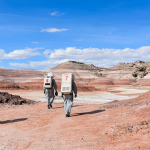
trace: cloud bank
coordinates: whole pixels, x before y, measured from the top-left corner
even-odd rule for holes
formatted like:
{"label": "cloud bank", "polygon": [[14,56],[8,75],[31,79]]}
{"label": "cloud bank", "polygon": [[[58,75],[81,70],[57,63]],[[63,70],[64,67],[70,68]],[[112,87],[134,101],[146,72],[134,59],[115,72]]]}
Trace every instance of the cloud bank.
{"label": "cloud bank", "polygon": [[48,68],[53,67],[61,63],[66,62],[70,60],[80,61],[89,64],[93,64],[100,67],[110,67],[117,64],[121,62],[130,62],[138,60],[149,61],[150,59],[150,46],[142,46],[142,47],[135,49],[128,48],[122,49],[112,49],[104,48],[106,49],[92,48],[85,48],[81,49],[74,47],[68,47],[65,49],[56,49],[53,51],[47,50],[42,54],[48,59],[44,61],[32,61],[27,64],[25,63],[10,63],[10,65],[16,67],[20,67],[22,64],[22,67],[27,68],[29,67],[34,68],[39,67]]}

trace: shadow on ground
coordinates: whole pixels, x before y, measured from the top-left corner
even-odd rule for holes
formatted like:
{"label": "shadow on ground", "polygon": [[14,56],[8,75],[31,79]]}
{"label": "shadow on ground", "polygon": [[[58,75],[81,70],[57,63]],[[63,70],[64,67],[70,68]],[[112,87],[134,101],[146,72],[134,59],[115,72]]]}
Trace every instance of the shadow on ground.
{"label": "shadow on ground", "polygon": [[24,121],[28,119],[29,118],[19,118],[21,119],[8,120],[4,121],[0,121],[0,124],[4,124],[17,122]]}
{"label": "shadow on ground", "polygon": [[82,106],[84,105],[75,105],[71,106],[74,107]]}
{"label": "shadow on ground", "polygon": [[77,116],[90,114],[94,114],[99,113],[104,111],[106,110],[93,110],[95,111],[86,112],[73,114],[72,116]]}
{"label": "shadow on ground", "polygon": [[[62,108],[64,108],[64,106],[60,106],[62,107],[53,107],[53,109]],[[82,106],[84,105],[74,105],[71,107],[77,107]]]}

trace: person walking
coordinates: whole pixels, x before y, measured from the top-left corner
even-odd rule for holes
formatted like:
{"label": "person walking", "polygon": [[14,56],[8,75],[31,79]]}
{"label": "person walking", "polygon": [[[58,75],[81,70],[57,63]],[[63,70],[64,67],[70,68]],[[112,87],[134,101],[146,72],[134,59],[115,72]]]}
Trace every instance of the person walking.
{"label": "person walking", "polygon": [[72,91],[71,92],[66,94],[65,93],[63,94],[62,92],[62,96],[64,100],[64,108],[66,115],[66,117],[70,117],[71,110],[73,103],[73,96],[74,98],[73,93],[75,94],[75,99],[77,96],[77,87],[74,81],[75,79],[74,75],[72,73],[73,78],[72,76],[72,82],[71,80],[72,84]]}
{"label": "person walking", "polygon": [[[57,97],[58,95],[57,89],[57,85],[54,79],[54,75],[51,71],[51,73],[48,73],[47,76],[44,80],[44,93],[46,98],[46,102],[48,107],[48,109],[52,108],[52,104],[56,95]],[[55,89],[55,97],[54,95],[54,88]]]}

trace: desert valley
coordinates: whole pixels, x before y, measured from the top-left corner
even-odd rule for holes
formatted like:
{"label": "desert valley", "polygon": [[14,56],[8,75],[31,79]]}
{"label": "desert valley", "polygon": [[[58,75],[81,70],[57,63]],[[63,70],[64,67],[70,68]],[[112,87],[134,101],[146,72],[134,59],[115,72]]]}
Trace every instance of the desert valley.
{"label": "desert valley", "polygon": [[[63,149],[68,150],[72,149],[85,150],[99,149],[104,150],[125,150],[129,149],[136,150],[146,150],[150,149],[150,86],[150,63],[141,61],[138,61],[130,63],[121,63],[109,68],[103,68],[92,65],[74,61],[70,61],[46,70],[19,69],[17,70],[0,68],[0,138],[0,150],[10,150],[33,149],[39,150],[46,149]],[[76,99],[75,97],[71,115],[72,116],[66,119],[63,106],[63,100],[60,91],[62,73],[69,73],[67,72],[75,74],[75,81],[78,88],[78,95]],[[43,92],[43,82],[44,74],[49,72],[53,72],[58,86],[58,96],[54,99],[53,109],[47,109],[45,100],[45,96]]]}

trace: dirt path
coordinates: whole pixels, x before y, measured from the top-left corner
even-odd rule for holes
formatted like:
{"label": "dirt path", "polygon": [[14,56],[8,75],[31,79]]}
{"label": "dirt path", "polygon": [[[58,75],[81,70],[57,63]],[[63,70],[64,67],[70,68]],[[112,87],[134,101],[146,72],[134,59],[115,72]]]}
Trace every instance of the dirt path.
{"label": "dirt path", "polygon": [[[0,129],[0,149],[12,150],[13,149],[40,149],[38,150],[45,149],[57,149],[61,148],[62,144],[67,148],[67,141],[65,145],[65,136],[64,139],[60,137],[61,132],[59,131],[63,130],[63,126],[65,126],[65,124],[69,124],[73,122],[73,118],[66,118],[65,115],[63,108],[63,103],[59,104],[55,104],[53,105],[54,109],[48,110],[46,105],[45,103],[41,103],[39,104],[28,106],[12,106],[14,107],[7,106],[3,108],[0,112],[1,119],[0,124],[1,128]],[[72,108],[80,107],[80,105],[74,105],[74,107]],[[56,142],[59,141],[58,143]]]}
{"label": "dirt path", "polygon": [[[0,112],[1,119],[0,120],[0,150],[25,150],[23,149],[32,150],[72,150],[98,150],[96,149],[105,150],[150,150],[150,118],[149,120],[150,112],[150,100],[142,98],[145,100],[141,101],[142,97],[129,103],[128,101],[116,102],[105,104],[74,104],[72,108],[71,117],[67,118],[65,116],[63,105],[63,103],[58,103],[53,104],[53,109],[48,110],[46,104],[41,102],[35,105],[9,106],[1,107]],[[149,98],[150,96],[150,92],[146,97]]]}

